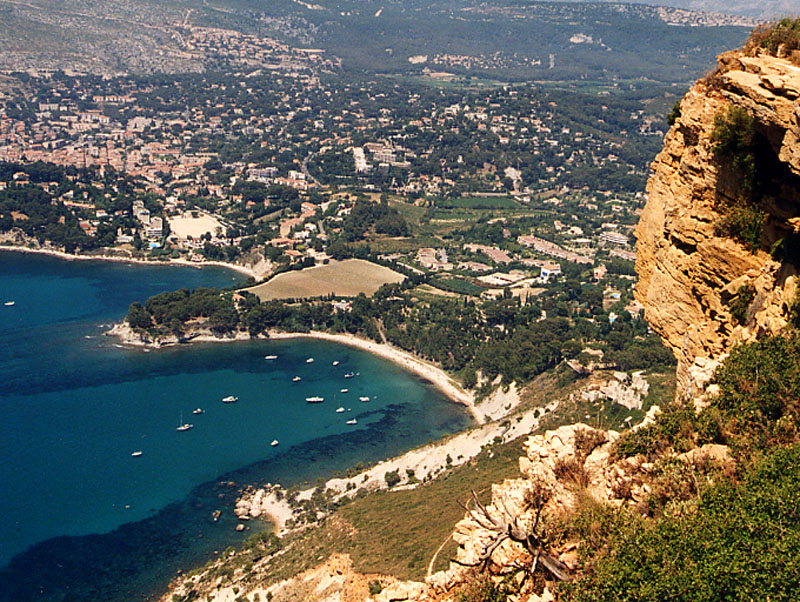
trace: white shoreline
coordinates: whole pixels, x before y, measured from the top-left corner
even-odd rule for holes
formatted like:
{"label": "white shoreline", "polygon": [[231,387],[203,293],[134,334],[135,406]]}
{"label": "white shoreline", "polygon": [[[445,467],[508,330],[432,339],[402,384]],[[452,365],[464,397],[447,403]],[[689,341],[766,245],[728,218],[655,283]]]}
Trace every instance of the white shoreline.
{"label": "white shoreline", "polygon": [[246,275],[257,280],[255,272],[250,268],[240,265],[217,261],[192,262],[185,259],[149,260],[139,258],[103,255],[94,256],[90,255],[74,254],[54,249],[25,247],[16,245],[0,245],[0,251],[6,251],[46,255],[69,261],[99,261],[154,266],[171,266],[190,267],[198,269],[208,266],[224,267]]}
{"label": "white shoreline", "polygon": [[[361,488],[370,492],[389,489],[385,476],[387,472],[396,472],[402,482],[390,490],[395,491],[414,488],[425,482],[439,477],[450,468],[462,465],[472,460],[487,446],[499,442],[505,443],[531,433],[538,427],[547,413],[556,410],[561,400],[556,400],[539,409],[530,409],[517,414],[516,420],[504,422],[497,420],[445,437],[441,440],[412,449],[398,456],[384,460],[350,477],[332,477],[325,480],[325,487],[333,492],[335,500],[354,493]],[[294,508],[287,498],[285,490],[278,496],[279,485],[269,484],[265,487],[249,491],[238,501],[234,512],[237,517],[246,516],[267,518],[274,524],[278,536],[282,537],[294,529],[287,527],[287,520],[294,518]],[[310,499],[315,487],[309,487],[298,492],[297,497],[299,501]],[[408,477],[409,473],[414,475],[413,482]]]}

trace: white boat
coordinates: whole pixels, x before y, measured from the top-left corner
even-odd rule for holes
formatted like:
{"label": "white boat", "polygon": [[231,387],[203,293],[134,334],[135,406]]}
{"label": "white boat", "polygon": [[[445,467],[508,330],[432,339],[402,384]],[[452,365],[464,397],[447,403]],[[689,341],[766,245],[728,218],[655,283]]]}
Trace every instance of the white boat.
{"label": "white boat", "polygon": [[299,382],[301,379],[301,377],[297,376],[296,376],[291,380],[294,382]]}
{"label": "white boat", "polygon": [[354,377],[354,373],[353,372],[349,372],[345,374],[344,373],[344,378],[348,379]]}
{"label": "white boat", "polygon": [[238,397],[236,396],[231,395],[226,397],[222,398],[222,402],[225,403],[234,403],[238,401]]}
{"label": "white boat", "polygon": [[340,407],[336,409],[336,413],[341,413],[345,412],[345,408],[344,407]]}
{"label": "white boat", "polygon": [[276,355],[266,355],[265,358],[267,360],[274,360],[278,358],[278,356]]}
{"label": "white boat", "polygon": [[183,420],[182,411],[179,422],[179,426],[175,429],[178,431],[187,431],[193,428],[193,424],[188,423],[184,423]]}
{"label": "white boat", "polygon": [[204,411],[200,408],[195,408],[197,409],[193,410],[193,414],[198,415],[202,414],[203,412]]}
{"label": "white boat", "polygon": [[359,399],[362,402],[368,402],[370,401],[370,397],[368,396],[360,396]]}
{"label": "white boat", "polygon": [[5,306],[10,307],[15,305],[15,301],[11,300],[13,301],[6,301],[4,304]]}
{"label": "white boat", "polygon": [[320,396],[310,396],[312,397],[307,397],[306,400],[309,403],[320,403],[324,401],[324,398]]}
{"label": "white boat", "polygon": [[279,441],[276,439],[272,441],[270,445],[273,447],[275,447],[279,445]]}
{"label": "white boat", "polygon": [[143,455],[143,452],[141,451],[135,451],[131,453],[132,458],[133,457],[139,457]]}
{"label": "white boat", "polygon": [[308,364],[313,363],[315,358],[311,357],[306,360],[307,365]]}
{"label": "white boat", "polygon": [[332,366],[338,366],[340,362],[338,360],[334,360],[332,363]]}
{"label": "white boat", "polygon": [[346,388],[342,388],[341,390],[340,388],[340,393],[348,393],[349,391],[350,390]]}
{"label": "white boat", "polygon": [[357,419],[353,418],[353,419],[346,421],[346,424],[350,425],[354,425],[357,424]]}

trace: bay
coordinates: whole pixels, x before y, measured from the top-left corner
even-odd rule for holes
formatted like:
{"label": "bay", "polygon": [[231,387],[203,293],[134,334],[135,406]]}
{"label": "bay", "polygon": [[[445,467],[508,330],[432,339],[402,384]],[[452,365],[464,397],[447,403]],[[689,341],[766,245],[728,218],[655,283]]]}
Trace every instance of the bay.
{"label": "bay", "polygon": [[[244,277],[224,268],[186,268],[69,261],[43,256],[0,252],[0,301],[14,300],[14,306],[0,306],[0,412],[0,481],[5,495],[0,496],[0,566],[0,599],[147,599],[180,568],[186,569],[248,535],[235,533],[230,505],[243,483],[312,481],[361,462],[377,461],[468,426],[468,415],[425,382],[384,360],[355,349],[323,341],[293,340],[200,344],[150,351],[120,347],[115,339],[102,335],[110,323],[123,317],[129,303],[165,290],[238,284]],[[194,424],[188,432],[175,431],[183,421]],[[324,403],[308,404],[306,397],[324,396]],[[238,402],[223,404],[222,397],[236,395]],[[211,519],[214,510],[223,510],[222,520]]]}

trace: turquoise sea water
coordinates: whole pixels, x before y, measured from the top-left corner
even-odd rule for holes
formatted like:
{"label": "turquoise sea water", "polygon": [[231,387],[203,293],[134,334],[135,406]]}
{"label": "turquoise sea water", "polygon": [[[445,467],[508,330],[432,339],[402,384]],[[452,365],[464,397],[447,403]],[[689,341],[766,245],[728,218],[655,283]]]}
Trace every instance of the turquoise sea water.
{"label": "turquoise sea water", "polygon": [[[314,340],[203,344],[148,352],[120,347],[102,331],[125,314],[128,304],[164,290],[236,284],[243,278],[229,270],[139,266],[93,262],[70,262],[48,257],[0,252],[0,303],[13,299],[15,306],[0,305],[0,544],[0,600],[147,600],[179,569],[187,569],[248,535],[234,533],[231,504],[242,484],[312,481],[361,462],[376,461],[468,426],[469,416],[427,384],[388,362],[352,348]],[[181,421],[195,424],[188,432],[175,431]],[[308,404],[305,397],[324,396],[324,403]],[[216,509],[224,510],[222,519],[214,523],[210,518]],[[236,394],[238,403],[222,404],[221,398]]]}

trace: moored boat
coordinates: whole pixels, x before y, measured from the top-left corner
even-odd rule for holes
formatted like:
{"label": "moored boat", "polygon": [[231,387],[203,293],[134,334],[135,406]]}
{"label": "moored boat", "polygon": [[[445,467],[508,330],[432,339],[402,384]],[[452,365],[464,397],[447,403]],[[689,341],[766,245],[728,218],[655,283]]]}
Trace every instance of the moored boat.
{"label": "moored boat", "polygon": [[354,373],[352,371],[344,374],[344,378],[348,379],[354,377]]}
{"label": "moored boat", "polygon": [[179,426],[175,429],[178,431],[187,431],[193,428],[193,424],[183,422],[183,416],[181,411],[181,413],[179,422]]}
{"label": "moored boat", "polygon": [[350,425],[354,425],[357,424],[357,419],[353,418],[353,419],[346,421],[346,424]]}
{"label": "moored boat", "polygon": [[131,453],[132,458],[133,457],[139,457],[143,455],[143,452],[141,451],[135,451]]}
{"label": "moored boat", "polygon": [[276,355],[266,355],[265,358],[267,360],[274,360],[278,358],[278,356]]}
{"label": "moored boat", "polygon": [[15,305],[15,301],[11,300],[10,301],[6,301],[4,304],[5,306],[10,307]]}
{"label": "moored boat", "polygon": [[310,396],[312,397],[307,397],[306,400],[309,403],[320,403],[324,401],[324,398],[320,396]]}
{"label": "moored boat", "polygon": [[313,357],[309,357],[306,361],[307,364],[313,363],[314,362],[314,358]]}
{"label": "moored boat", "polygon": [[196,408],[192,413],[196,415],[199,415],[203,413],[203,410],[200,408]]}
{"label": "moored boat", "polygon": [[296,376],[294,377],[293,377],[292,381],[295,382],[295,383],[300,381],[301,379],[301,377],[300,376]]}
{"label": "moored boat", "polygon": [[360,396],[359,399],[362,402],[368,402],[370,401],[370,397],[368,396]]}
{"label": "moored boat", "polygon": [[276,439],[272,441],[270,445],[273,447],[275,447],[279,445],[279,441]]}
{"label": "moored boat", "polygon": [[334,360],[332,363],[332,366],[338,366],[340,362],[338,360]]}
{"label": "moored boat", "polygon": [[349,391],[350,390],[346,388],[342,388],[341,390],[340,388],[340,393],[348,393]]}
{"label": "moored boat", "polygon": [[238,401],[238,397],[236,396],[231,395],[226,397],[222,398],[222,402],[225,403],[234,403]]}
{"label": "moored boat", "polygon": [[341,413],[345,412],[345,408],[344,407],[340,407],[336,409],[336,413]]}

